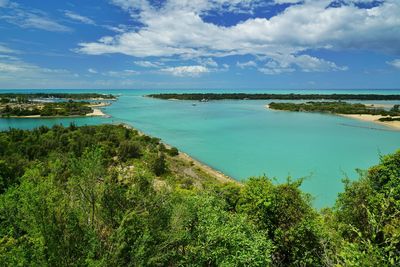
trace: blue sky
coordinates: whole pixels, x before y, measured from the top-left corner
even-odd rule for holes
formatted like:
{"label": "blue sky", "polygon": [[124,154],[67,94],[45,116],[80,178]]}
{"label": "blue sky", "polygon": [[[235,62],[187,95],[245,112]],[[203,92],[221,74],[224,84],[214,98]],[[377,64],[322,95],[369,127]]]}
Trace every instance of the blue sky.
{"label": "blue sky", "polygon": [[331,89],[359,89],[400,88],[400,0],[270,0],[84,0],[57,1],[47,0],[28,0],[22,1],[0,0],[0,88],[121,88],[200,88]]}

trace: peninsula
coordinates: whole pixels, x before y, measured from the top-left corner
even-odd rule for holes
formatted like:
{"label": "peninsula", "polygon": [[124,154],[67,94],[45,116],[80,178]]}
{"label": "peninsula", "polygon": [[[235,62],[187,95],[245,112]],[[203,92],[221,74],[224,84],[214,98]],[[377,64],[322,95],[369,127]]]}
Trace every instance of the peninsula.
{"label": "peninsula", "polygon": [[0,102],[5,103],[19,101],[46,100],[56,99],[73,100],[115,100],[118,98],[111,94],[87,93],[0,93]]}
{"label": "peninsula", "polygon": [[168,100],[170,99],[179,100],[196,100],[200,101],[219,100],[365,100],[400,100],[400,95],[366,94],[293,94],[280,94],[258,93],[184,93],[180,94],[174,93],[167,93],[163,94],[152,94],[146,95],[149,97]]}
{"label": "peninsula", "polygon": [[344,116],[350,118],[377,123],[394,128],[400,129],[400,105],[393,105],[393,107],[389,109],[385,109],[381,107],[377,107],[373,105],[368,105],[360,103],[349,103],[340,101],[336,102],[314,102],[301,103],[292,103],[272,102],[266,107],[274,110],[278,110],[296,112],[310,112],[327,113]]}
{"label": "peninsula", "polygon": [[60,93],[48,94],[44,93],[18,94],[11,93],[9,94],[0,94],[0,117],[7,118],[26,118],[49,117],[66,117],[89,116],[107,116],[98,108],[109,105],[111,100],[116,100],[116,97],[110,94],[98,94],[94,93],[80,94],[68,94]]}

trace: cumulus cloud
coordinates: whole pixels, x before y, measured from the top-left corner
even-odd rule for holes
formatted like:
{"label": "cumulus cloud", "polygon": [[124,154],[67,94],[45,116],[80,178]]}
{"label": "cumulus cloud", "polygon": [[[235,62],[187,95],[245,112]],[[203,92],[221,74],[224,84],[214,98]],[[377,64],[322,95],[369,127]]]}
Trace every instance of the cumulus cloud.
{"label": "cumulus cloud", "polygon": [[387,53],[400,54],[400,1],[388,0],[372,8],[361,8],[353,4],[342,5],[337,7],[328,6],[332,1],[324,0],[288,1],[284,2],[300,2],[287,8],[282,12],[270,18],[251,18],[229,27],[222,26],[207,22],[202,18],[203,14],[224,6],[250,6],[252,1],[238,0],[231,1],[217,0],[197,0],[189,1],[167,0],[163,5],[155,7],[145,0],[114,0],[113,2],[131,13],[132,17],[144,25],[140,30],[126,31],[117,35],[100,39],[96,42],[79,43],[79,52],[94,55],[98,55],[110,53],[120,53],[137,57],[164,57],[179,56],[183,58],[216,57],[235,55],[246,55],[265,56],[284,66],[281,55],[285,57],[296,57],[298,61],[290,63],[305,71],[338,70],[343,69],[334,63],[312,57],[307,58],[298,56],[314,49],[353,50],[383,51]]}
{"label": "cumulus cloud", "polygon": [[68,10],[67,9],[64,13],[64,15],[68,18],[78,22],[91,25],[95,25],[96,24],[93,20],[89,18],[78,14]]}
{"label": "cumulus cloud", "polygon": [[281,55],[280,56],[276,56],[270,60],[262,67],[258,70],[266,74],[278,74],[288,72],[292,72],[298,69],[304,72],[316,72],[339,71],[344,71],[349,68],[345,66],[337,66],[335,63],[314,57],[307,55],[301,55],[297,56],[291,55]]}
{"label": "cumulus cloud", "polygon": [[266,0],[177,0],[159,1],[157,5],[153,5],[148,2],[150,1],[142,0],[111,0],[111,2],[120,7],[132,13],[136,18],[136,14],[144,11],[148,11],[152,9],[169,10],[184,9],[188,11],[204,14],[208,13],[209,11],[225,13],[227,12],[236,13],[251,13],[256,8],[262,6],[266,4]]}
{"label": "cumulus cloud", "polygon": [[196,62],[203,66],[206,66],[216,68],[218,67],[218,63],[214,60],[211,58],[199,58],[195,60],[198,61]]}
{"label": "cumulus cloud", "polygon": [[197,77],[205,73],[211,72],[209,70],[209,69],[203,66],[199,65],[194,65],[192,66],[186,66],[170,67],[161,69],[161,71],[172,75],[175,76],[181,77],[188,76],[193,77]]}
{"label": "cumulus cloud", "polygon": [[395,60],[387,62],[386,63],[398,69],[400,69],[400,59],[395,59]]}
{"label": "cumulus cloud", "polygon": [[254,61],[248,61],[246,62],[238,62],[237,61],[236,66],[242,69],[253,67],[257,67],[257,63]]}

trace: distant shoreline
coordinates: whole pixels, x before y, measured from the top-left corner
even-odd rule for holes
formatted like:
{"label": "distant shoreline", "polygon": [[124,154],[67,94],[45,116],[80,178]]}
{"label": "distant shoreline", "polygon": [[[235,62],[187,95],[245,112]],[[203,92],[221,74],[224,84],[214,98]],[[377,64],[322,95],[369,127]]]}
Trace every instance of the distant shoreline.
{"label": "distant shoreline", "polygon": [[400,94],[392,94],[388,95],[384,94],[305,94],[291,93],[287,94],[265,93],[159,93],[157,94],[149,94],[145,96],[157,99],[170,100],[178,100],[205,101],[232,100],[338,100],[342,101],[347,100],[357,100],[361,101],[374,100],[400,100]]}
{"label": "distant shoreline", "polygon": [[87,105],[93,109],[93,111],[92,112],[85,115],[76,115],[56,116],[46,116],[36,115],[16,116],[10,116],[0,117],[0,119],[42,119],[63,118],[75,118],[96,117],[111,117],[111,116],[103,112],[100,108],[101,107],[109,106],[111,104],[106,102],[96,103],[98,104]]}
{"label": "distant shoreline", "polygon": [[[400,121],[379,121],[380,118],[384,118],[385,116],[380,115],[360,114],[346,114],[332,113],[328,113],[330,114],[347,118],[354,119],[366,122],[370,122],[381,125],[400,131]],[[277,111],[290,112],[292,111],[284,110],[279,110],[271,109],[268,104],[264,106],[267,109]],[[324,114],[329,114],[327,113],[321,113]],[[310,113],[312,112],[308,112],[306,113]],[[374,105],[377,106],[379,105]]]}
{"label": "distant shoreline", "polygon": [[400,131],[400,121],[379,121],[380,118],[384,118],[384,116],[379,115],[359,114],[335,114],[343,117],[360,120],[361,121],[370,122],[385,126]]}

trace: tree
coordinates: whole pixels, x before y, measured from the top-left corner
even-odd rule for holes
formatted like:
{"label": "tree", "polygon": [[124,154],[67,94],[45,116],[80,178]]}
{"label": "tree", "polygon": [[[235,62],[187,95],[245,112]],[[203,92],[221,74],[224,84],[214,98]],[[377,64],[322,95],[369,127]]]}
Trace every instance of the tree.
{"label": "tree", "polygon": [[74,160],[73,165],[74,173],[69,182],[69,186],[71,187],[71,191],[75,193],[76,200],[80,203],[83,211],[88,215],[87,221],[93,228],[95,225],[97,202],[99,198],[101,183],[103,180],[106,173],[103,164],[102,150],[98,148],[92,148],[85,151],[81,158]]}
{"label": "tree", "polygon": [[172,210],[170,226],[165,246],[169,247],[168,251],[164,252],[170,256],[170,265],[180,265],[184,266],[192,264],[196,266],[268,266],[271,262],[272,243],[268,240],[266,233],[262,231],[257,231],[256,227],[250,222],[243,215],[231,213],[224,210],[224,202],[212,196],[200,194],[196,196],[184,195],[177,198],[172,206]]}
{"label": "tree", "polygon": [[289,178],[286,183],[279,185],[274,185],[271,180],[265,177],[251,178],[246,182],[241,194],[237,207],[238,212],[246,214],[255,224],[259,229],[267,232],[275,247],[274,256],[274,265],[278,266],[301,265],[321,265],[321,256],[323,253],[323,249],[321,245],[321,231],[316,213],[312,208],[310,202],[310,197],[302,192],[299,188],[302,182],[302,179],[292,182]]}
{"label": "tree", "polygon": [[345,246],[339,245],[337,250],[342,251],[342,256],[340,260],[344,262],[354,260],[357,255],[363,255],[365,262],[369,262],[370,265],[389,266],[396,266],[400,264],[400,154],[399,150],[395,154],[382,157],[380,164],[372,167],[366,172],[360,172],[361,179],[352,182],[348,180],[345,181],[345,191],[339,195],[335,206],[336,224],[337,231],[344,239]]}

